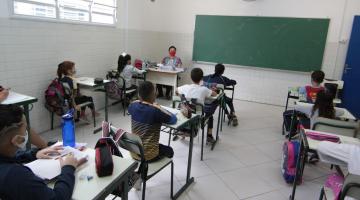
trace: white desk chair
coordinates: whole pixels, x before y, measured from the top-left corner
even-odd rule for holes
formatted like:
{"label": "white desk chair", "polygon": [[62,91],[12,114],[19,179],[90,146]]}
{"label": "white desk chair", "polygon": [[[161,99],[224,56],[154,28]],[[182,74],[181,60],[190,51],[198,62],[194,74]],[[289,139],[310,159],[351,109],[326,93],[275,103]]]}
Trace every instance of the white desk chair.
{"label": "white desk chair", "polygon": [[[139,156],[141,160],[136,162],[139,162],[139,167],[138,171],[140,175],[142,182],[142,200],[145,200],[146,188],[146,182],[171,163],[171,175],[170,198],[173,199],[173,184],[174,168],[174,164],[172,160],[172,159],[165,157],[157,161],[149,163],[145,160],[143,145],[141,140],[139,136],[134,134],[128,133],[124,133],[118,142],[120,147],[126,150]],[[114,127],[110,127],[112,131],[118,130]]]}
{"label": "white desk chair", "polygon": [[315,121],[312,128],[313,130],[325,132],[336,133],[340,135],[351,137],[358,137],[359,124],[358,122],[350,121],[345,121],[341,120],[331,119],[320,117],[315,120]]}

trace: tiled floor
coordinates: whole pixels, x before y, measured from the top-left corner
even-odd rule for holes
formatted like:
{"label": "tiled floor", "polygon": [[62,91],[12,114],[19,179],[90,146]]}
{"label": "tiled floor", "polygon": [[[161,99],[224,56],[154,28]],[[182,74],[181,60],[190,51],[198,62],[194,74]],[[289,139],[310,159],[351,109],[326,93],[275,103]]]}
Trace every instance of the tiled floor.
{"label": "tiled floor", "polygon": [[[259,200],[287,200],[292,188],[283,181],[280,171],[280,165],[282,153],[282,144],[285,138],[281,135],[282,107],[239,101],[235,101],[235,107],[238,114],[239,126],[235,127],[225,126],[220,135],[220,140],[213,152],[206,146],[204,157],[204,161],[200,161],[200,141],[195,137],[194,151],[192,167],[192,174],[195,178],[195,183],[178,199],[185,200],[236,200],[240,199]],[[330,173],[328,165],[317,164],[317,165],[307,166],[304,173],[304,183],[298,187],[296,200],[309,200],[318,199],[320,188],[326,175]],[[156,200],[169,199],[170,185],[170,169],[166,169],[149,181],[146,196],[148,200]],[[188,140],[180,140],[172,143],[175,153],[174,161],[175,165],[175,192],[184,183],[186,171],[188,146]],[[77,141],[87,142],[92,148],[100,135],[92,135],[93,125],[78,125],[76,130]],[[112,106],[110,110],[110,120],[115,126],[130,130],[130,116],[123,117],[121,106]],[[60,128],[42,135],[48,139],[61,139]],[[129,195],[130,200],[139,200],[140,192],[131,191]],[[162,143],[167,143],[167,135],[163,134],[161,138]],[[169,102],[161,101],[162,105],[169,105]],[[102,121],[101,116],[98,121]]]}

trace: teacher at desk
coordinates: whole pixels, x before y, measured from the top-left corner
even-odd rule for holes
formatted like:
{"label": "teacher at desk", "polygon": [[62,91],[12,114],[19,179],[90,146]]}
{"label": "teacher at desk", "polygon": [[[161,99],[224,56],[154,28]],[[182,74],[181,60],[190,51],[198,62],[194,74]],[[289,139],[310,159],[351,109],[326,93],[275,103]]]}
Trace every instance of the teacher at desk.
{"label": "teacher at desk", "polygon": [[[163,57],[162,64],[165,66],[181,67],[182,66],[182,62],[180,58],[176,56],[176,50],[177,50],[175,46],[170,46],[168,50],[169,54],[169,55],[164,58]],[[171,99],[171,95],[172,87],[159,84],[157,84],[158,96],[159,97],[164,97],[163,92],[163,87],[166,88],[166,97],[167,99]]]}

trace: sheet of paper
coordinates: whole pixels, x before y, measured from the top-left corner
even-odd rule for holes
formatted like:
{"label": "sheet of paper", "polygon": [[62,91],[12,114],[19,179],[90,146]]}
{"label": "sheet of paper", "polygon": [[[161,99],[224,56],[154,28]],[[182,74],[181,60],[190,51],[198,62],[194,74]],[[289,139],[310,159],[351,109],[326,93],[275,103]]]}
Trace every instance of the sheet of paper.
{"label": "sheet of paper", "polygon": [[20,94],[15,92],[9,91],[9,96],[0,104],[12,104],[27,100],[32,98],[32,97]]}
{"label": "sheet of paper", "polygon": [[162,108],[166,110],[175,115],[176,115],[181,112],[179,111],[181,110],[179,110],[172,108],[164,106],[161,106]]}
{"label": "sheet of paper", "polygon": [[26,166],[30,168],[34,174],[41,178],[45,180],[51,180],[55,178],[61,174],[61,169],[60,162],[59,160],[49,159],[39,159],[25,165]]}
{"label": "sheet of paper", "polygon": [[[77,149],[81,149],[86,147],[87,145],[87,143],[75,143],[75,148]],[[63,142],[62,141],[58,141],[58,142],[52,145],[53,146],[62,146],[63,144]]]}

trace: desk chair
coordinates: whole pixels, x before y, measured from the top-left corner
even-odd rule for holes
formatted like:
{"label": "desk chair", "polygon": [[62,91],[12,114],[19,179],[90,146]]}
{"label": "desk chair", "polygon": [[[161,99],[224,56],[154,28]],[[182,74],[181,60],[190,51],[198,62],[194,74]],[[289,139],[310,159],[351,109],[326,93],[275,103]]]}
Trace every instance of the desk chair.
{"label": "desk chair", "polygon": [[132,97],[137,91],[136,89],[126,89],[125,79],[116,72],[118,71],[110,71],[106,77],[109,81],[110,79],[112,81],[104,86],[107,88],[105,88],[108,92],[108,96],[110,99],[117,100],[111,105],[119,104],[117,103],[122,103],[123,109],[123,114],[125,117],[128,104],[130,101]]}
{"label": "desk chair", "polygon": [[340,96],[341,98],[341,93],[343,89],[344,83],[344,81],[340,80],[325,79],[323,83],[323,86],[328,89],[334,90],[336,90],[332,92],[334,92],[336,102],[339,102],[336,104],[340,104],[341,103]]}
{"label": "desk chair", "polygon": [[[345,179],[342,189],[340,193],[339,200],[344,200],[346,196],[347,197],[351,197],[355,199],[360,199],[360,176],[358,175],[356,175],[350,174],[346,176]],[[335,199],[334,196],[333,191],[325,186],[321,189],[319,200],[328,199]]]}
{"label": "desk chair", "polygon": [[[209,117],[207,117],[205,113],[205,108],[203,104],[197,103],[196,99],[185,99],[185,97],[181,97],[183,98],[182,100],[178,99],[173,100],[173,109],[174,107],[175,109],[177,102],[178,104],[184,101],[186,101],[189,103],[193,110],[193,114],[197,114],[200,115],[200,127],[202,131],[201,134],[201,160],[203,160],[204,139],[205,137],[205,127],[208,125]],[[170,142],[171,134],[169,134],[169,141],[168,145],[170,145]],[[213,150],[215,145],[213,144],[211,148],[211,150]],[[174,137],[177,137],[175,132],[174,136],[175,135]],[[196,133],[198,132],[197,130]],[[197,125],[196,127],[198,127]]]}
{"label": "desk chair", "polygon": [[[230,85],[232,86],[226,86],[224,87],[224,91],[232,91],[231,99],[233,102],[234,98],[235,85]],[[230,112],[227,110],[227,106],[225,101],[223,104],[223,109],[224,111],[222,117],[223,122],[227,121],[226,120],[226,112]],[[229,118],[228,125],[229,127],[230,125],[232,120],[230,119]],[[221,131],[222,129],[222,122],[221,124]]]}
{"label": "desk chair", "polygon": [[350,121],[345,121],[320,117],[318,117],[315,121],[312,128],[314,130],[332,133],[334,133],[345,136],[354,137],[358,137],[359,124],[358,122]]}
{"label": "desk chair", "polygon": [[[170,194],[170,198],[173,199],[173,186],[174,166],[173,159],[165,157],[157,161],[149,163],[145,160],[143,145],[141,140],[139,136],[134,134],[128,133],[124,133],[120,139],[118,143],[120,147],[126,150],[139,156],[140,157],[140,161],[136,161],[140,163],[140,165],[138,169],[138,173],[140,173],[140,175],[142,182],[142,200],[145,200],[146,188],[146,182],[155,175],[170,164],[171,166],[171,177]],[[111,127],[112,132],[117,130],[115,127]]]}

